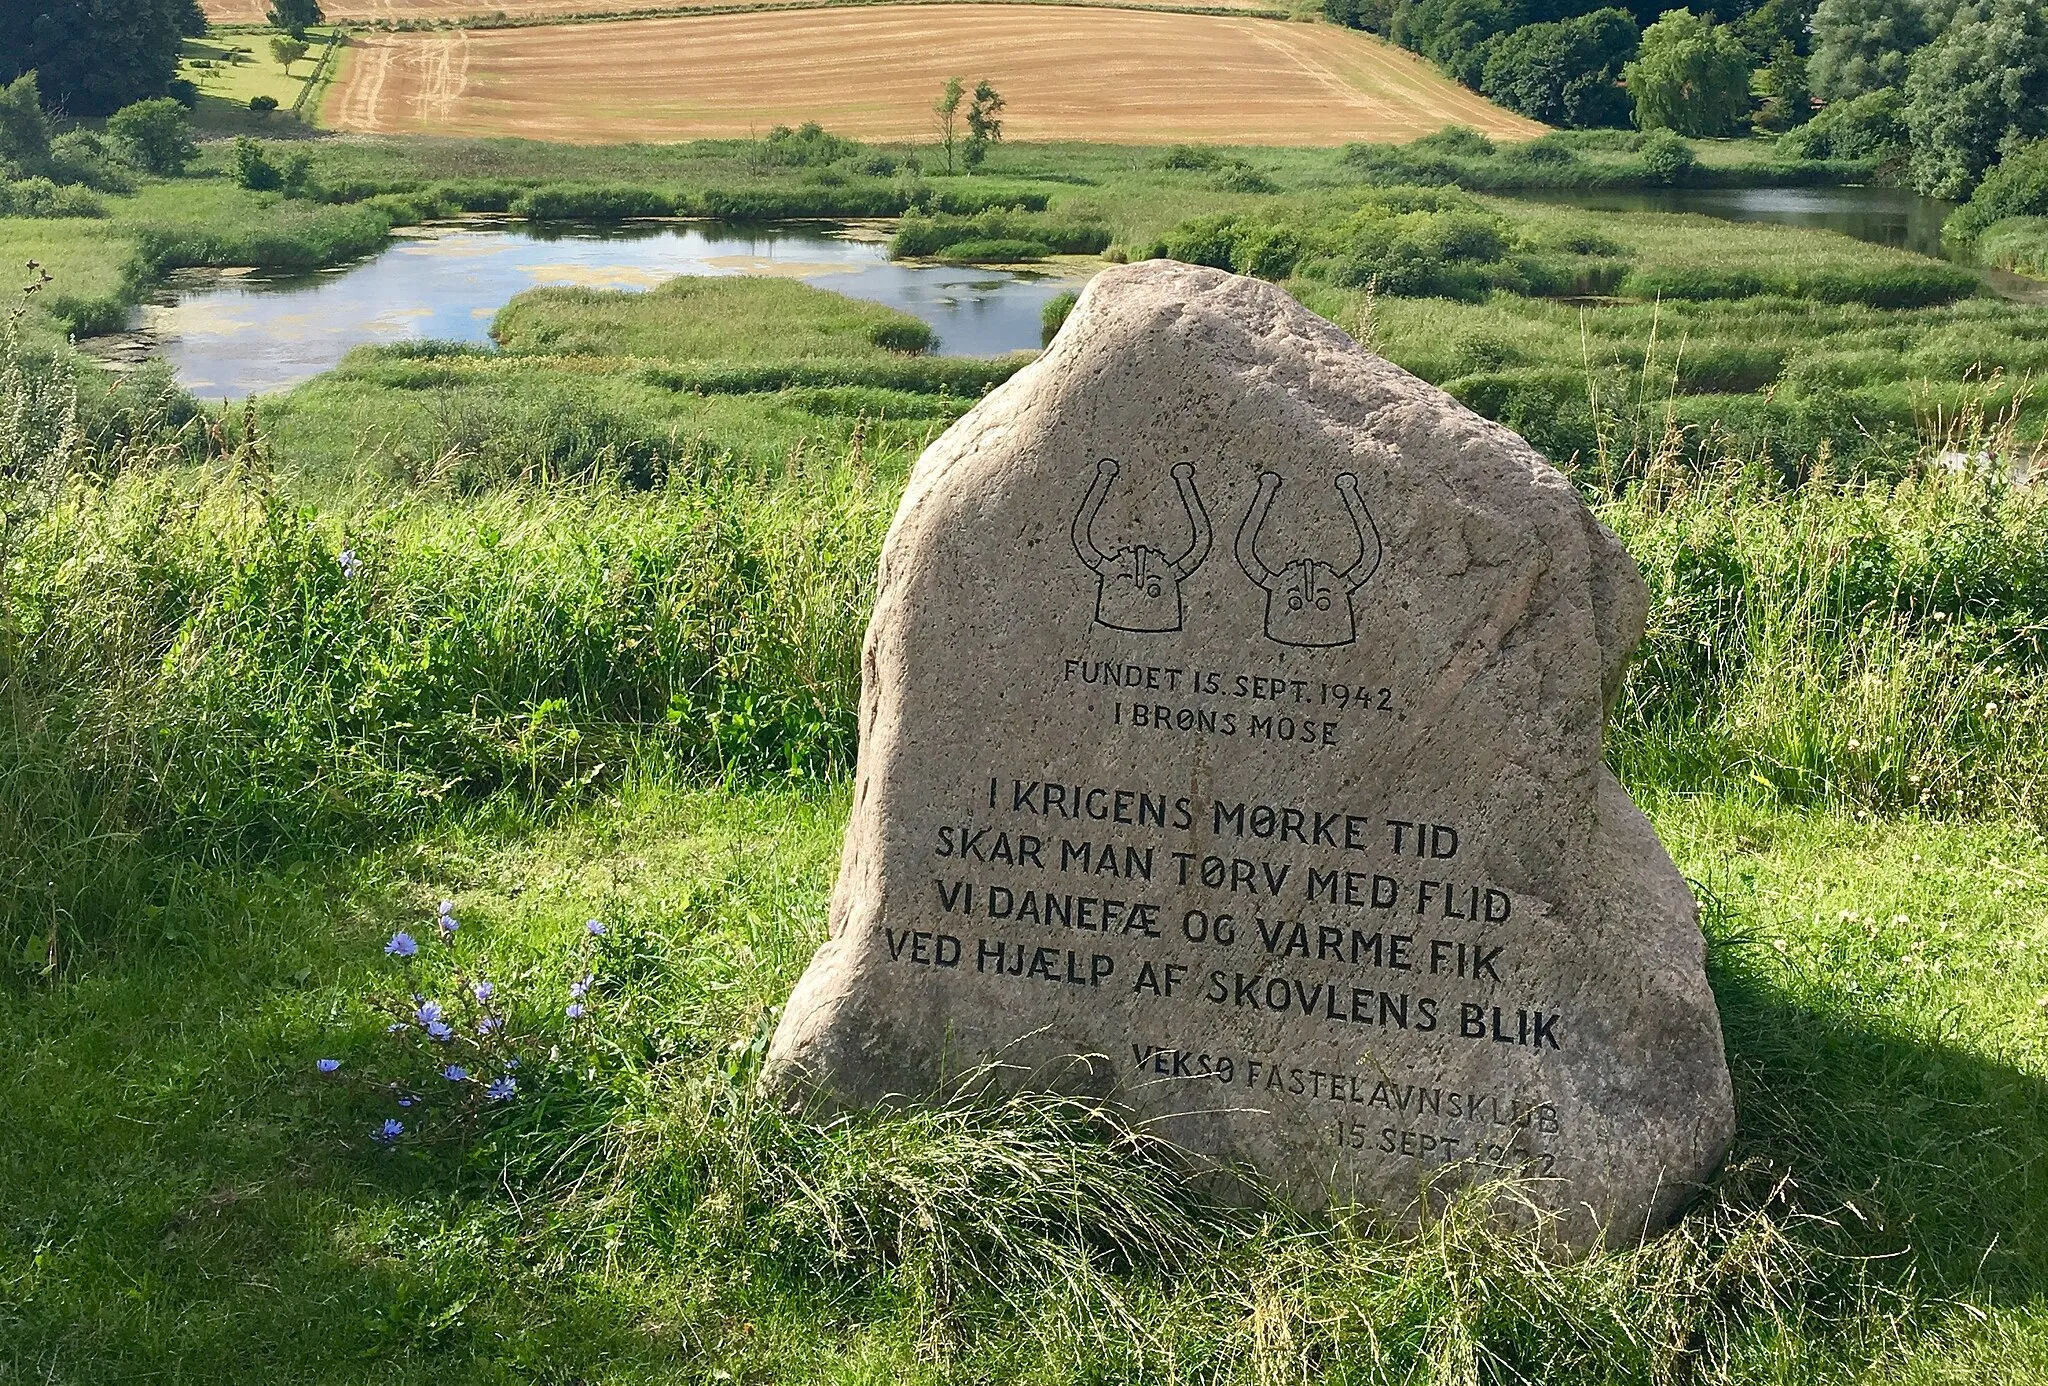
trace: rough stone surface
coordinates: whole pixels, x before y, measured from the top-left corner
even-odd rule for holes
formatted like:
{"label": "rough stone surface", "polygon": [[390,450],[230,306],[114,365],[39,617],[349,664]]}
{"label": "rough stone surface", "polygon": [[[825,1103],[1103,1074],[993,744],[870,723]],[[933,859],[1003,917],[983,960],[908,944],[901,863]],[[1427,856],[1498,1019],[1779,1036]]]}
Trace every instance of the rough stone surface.
{"label": "rough stone surface", "polygon": [[1646,591],[1631,559],[1527,442],[1360,347],[1270,285],[1168,261],[1100,274],[1047,354],[954,425],[918,462],[885,546],[864,667],[859,772],[827,942],[794,990],[771,1049],[767,1081],[790,1099],[858,1104],[932,1097],[981,1066],[1003,1084],[1108,1094],[1195,1152],[1258,1172],[1298,1202],[1360,1199],[1411,1221],[1429,1206],[1419,1191],[1512,1174],[1578,1246],[1655,1231],[1717,1165],[1733,1130],[1732,1097],[1693,898],[1647,822],[1601,762],[1602,719],[1643,627]]}

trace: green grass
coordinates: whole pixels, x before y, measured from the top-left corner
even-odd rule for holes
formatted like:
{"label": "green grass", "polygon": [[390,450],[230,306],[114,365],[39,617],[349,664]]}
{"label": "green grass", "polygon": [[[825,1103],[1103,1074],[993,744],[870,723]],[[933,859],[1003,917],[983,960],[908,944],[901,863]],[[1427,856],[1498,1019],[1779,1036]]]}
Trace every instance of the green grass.
{"label": "green grass", "polygon": [[198,86],[201,93],[244,108],[252,97],[267,95],[279,102],[279,111],[290,112],[305,82],[311,78],[332,35],[311,29],[309,54],[287,70],[270,51],[268,35],[237,34],[186,40],[181,57],[180,75]]}
{"label": "green grass", "polygon": [[[0,1021],[11,1064],[0,1088],[0,1362],[19,1378],[215,1380],[1008,1381],[1940,1381],[2036,1379],[2048,1360],[2048,1200],[2036,1154],[2048,1137],[2047,852],[2032,828],[2008,820],[1870,825],[1718,801],[1651,800],[1658,828],[1708,896],[1711,954],[1743,1124],[1727,1175],[1674,1236],[1641,1252],[1554,1267],[1456,1217],[1419,1244],[1188,1205],[1145,1151],[1101,1152],[1055,1108],[815,1131],[790,1127],[745,1100],[746,1057],[821,932],[844,795],[636,792],[542,832],[478,825],[332,866],[198,878],[114,953],[77,960],[74,982],[19,993]],[[607,919],[590,1074],[550,1079],[544,1110],[512,1111],[464,1150],[380,1155],[365,1138],[389,1100],[316,1079],[316,1056],[375,1074],[389,1063],[371,1001],[396,980],[379,946],[454,898],[471,966],[545,999],[566,990],[584,917]]]}
{"label": "green grass", "polygon": [[[0,1054],[0,1380],[1555,1383],[2048,1381],[2048,745],[2048,495],[1930,466],[1935,450],[2025,452],[2044,426],[2025,379],[2048,365],[2040,313],[1983,297],[1908,309],[1777,293],[1699,301],[1487,291],[1462,302],[1301,275],[1287,287],[1350,331],[1551,449],[1644,567],[1653,606],[1608,749],[1700,893],[1741,1118],[1727,1168],[1673,1235],[1646,1248],[1561,1266],[1461,1210],[1422,1239],[1190,1199],[1165,1153],[1097,1111],[1045,1101],[808,1128],[754,1103],[748,1085],[775,1011],[821,936],[846,806],[860,651],[880,543],[916,451],[1017,365],[916,355],[900,316],[781,280],[686,281],[645,296],[541,290],[505,309],[499,353],[428,343],[356,352],[340,369],[248,410],[201,414],[151,379],[84,390],[76,475],[48,509],[9,492],[0,525]],[[611,196],[859,198],[910,177],[768,166],[759,143],[581,151],[506,143],[318,141],[319,176],[375,204],[280,203],[208,177],[147,185],[96,222],[0,222],[0,251],[47,258],[63,291],[124,301],[169,264],[343,255],[419,205]],[[1203,218],[1264,210],[1311,231],[1408,193],[1366,189],[1334,151],[1241,151],[1278,194],[1245,194],[1231,160],[1090,147],[998,146],[985,178],[923,181],[962,200],[1026,191],[1037,207],[939,225],[1088,228],[1129,250]],[[459,903],[462,950],[502,985],[532,1036],[519,1101],[439,1143],[376,1151],[367,1133],[394,1110],[377,1079],[426,1073],[377,1008],[401,984],[380,946],[399,927],[428,935],[436,899]],[[1814,233],[1444,197],[1500,234],[1499,260],[1605,275],[1710,272],[1880,285],[1909,258]],[[561,1003],[583,966],[597,974],[595,1023],[569,1027]],[[1414,244],[1477,225],[1403,210]]]}
{"label": "green grass", "polygon": [[1984,263],[2037,278],[2048,279],[2048,217],[2031,216],[2006,218],[1993,223],[1981,234],[1974,247],[1977,257]]}
{"label": "green grass", "polygon": [[935,339],[928,326],[910,315],[789,280],[750,277],[706,278],[681,277],[642,294],[575,288],[545,288],[521,294],[501,311],[492,326],[493,337],[508,351],[742,363],[788,362],[821,359],[856,361],[890,360],[929,349]]}

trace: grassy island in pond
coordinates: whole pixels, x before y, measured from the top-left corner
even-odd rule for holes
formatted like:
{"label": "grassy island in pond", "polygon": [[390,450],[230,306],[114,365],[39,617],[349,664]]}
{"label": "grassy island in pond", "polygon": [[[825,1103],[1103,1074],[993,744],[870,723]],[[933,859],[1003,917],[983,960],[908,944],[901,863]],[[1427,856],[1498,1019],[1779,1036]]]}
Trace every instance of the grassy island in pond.
{"label": "grassy island in pond", "polygon": [[[1472,135],[1352,149],[998,144],[973,177],[940,173],[930,151],[791,133],[772,138],[586,148],[502,140],[314,139],[300,195],[238,187],[231,144],[208,143],[188,174],[95,191],[103,216],[0,219],[0,252],[51,274],[12,321],[0,375],[0,1018],[0,1380],[107,1381],[1960,1382],[2048,1380],[2048,694],[2048,495],[2005,474],[2040,451],[2048,325],[1959,267],[1818,232],[1548,206],[1510,193],[1642,181],[1663,147],[1613,131],[1496,145]],[[1545,447],[1636,557],[1652,593],[1647,636],[1613,710],[1606,750],[1701,897],[1740,1126],[1725,1168],[1665,1240],[1564,1264],[1460,1209],[1416,1243],[1389,1238],[1371,1219],[1210,1205],[1187,1191],[1169,1152],[1090,1107],[1043,1101],[805,1125],[759,1104],[752,1083],[778,1007],[823,935],[854,753],[860,650],[881,542],[917,452],[1028,358],[942,358],[917,319],[780,278],[683,279],[641,295],[549,287],[494,306],[493,349],[420,342],[366,349],[298,388],[218,411],[182,395],[160,365],[111,378],[64,342],[119,323],[181,267],[340,267],[419,220],[466,213],[548,223],[578,216],[893,217],[905,257],[1001,243],[1040,247],[1063,273],[1160,252],[1270,278],[1357,338]],[[1702,141],[1684,178],[1835,182],[1869,169]]]}

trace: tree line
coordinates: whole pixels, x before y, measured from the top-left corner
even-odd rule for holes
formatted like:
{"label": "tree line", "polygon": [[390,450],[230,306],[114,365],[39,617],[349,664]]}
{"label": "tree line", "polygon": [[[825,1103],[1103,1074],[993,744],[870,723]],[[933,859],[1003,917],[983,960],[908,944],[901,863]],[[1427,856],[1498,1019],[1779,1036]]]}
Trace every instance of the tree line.
{"label": "tree line", "polygon": [[[144,99],[171,97],[195,105],[198,92],[176,75],[183,40],[207,33],[207,22],[200,0],[0,0],[0,84],[36,73],[44,102],[52,109],[74,117],[104,117]],[[303,41],[307,27],[324,21],[319,0],[275,0],[268,11],[269,22],[294,41]]]}
{"label": "tree line", "polygon": [[1563,127],[1635,126],[1697,136],[1793,132],[1822,111],[1819,129],[1794,150],[1829,157],[1890,159],[1917,191],[1961,198],[2008,152],[2048,133],[2048,19],[2040,0],[1724,0],[1717,9],[1658,9],[1665,0],[1617,4],[1588,0],[1324,0],[1325,14],[1335,22],[1375,32],[1428,58],[1458,81],[1533,119]]}

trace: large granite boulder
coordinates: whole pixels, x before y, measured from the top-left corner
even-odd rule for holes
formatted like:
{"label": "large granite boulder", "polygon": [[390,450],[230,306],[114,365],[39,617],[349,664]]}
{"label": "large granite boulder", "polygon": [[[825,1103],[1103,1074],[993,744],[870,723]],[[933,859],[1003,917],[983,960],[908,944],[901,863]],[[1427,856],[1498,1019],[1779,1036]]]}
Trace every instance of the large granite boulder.
{"label": "large granite boulder", "polygon": [[979,1082],[1107,1095],[1189,1149],[1311,1205],[1359,1199],[1412,1222],[1431,1206],[1422,1191],[1507,1178],[1576,1246],[1653,1232],[1717,1166],[1732,1132],[1732,1097],[1693,898],[1651,828],[1601,761],[1602,720],[1642,630],[1646,590],[1630,558],[1559,473],[1522,439],[1365,350],[1268,283],[1159,260],[1101,273],[1045,356],[992,394],[930,447],[917,464],[886,543],[864,661],[859,768],[829,933],[781,1016],[766,1080],[790,1102],[930,1101]]}

